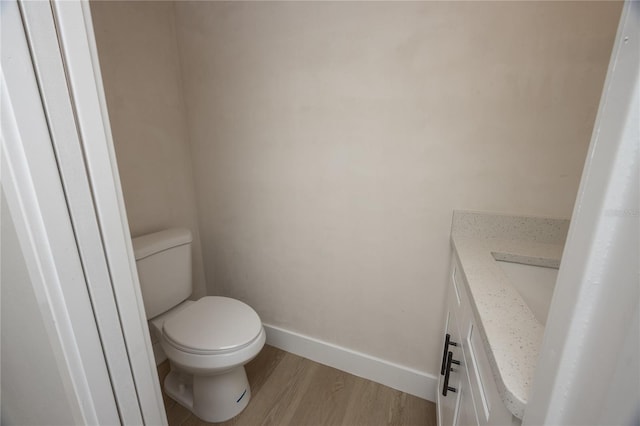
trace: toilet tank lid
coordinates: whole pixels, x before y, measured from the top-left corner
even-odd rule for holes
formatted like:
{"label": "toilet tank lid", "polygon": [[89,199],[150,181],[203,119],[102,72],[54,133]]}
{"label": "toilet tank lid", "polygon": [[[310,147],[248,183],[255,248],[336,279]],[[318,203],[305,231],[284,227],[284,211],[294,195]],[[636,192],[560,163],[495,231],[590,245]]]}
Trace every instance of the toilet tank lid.
{"label": "toilet tank lid", "polygon": [[157,253],[171,248],[190,243],[192,242],[192,238],[190,230],[185,228],[172,228],[165,230],[140,236],[132,239],[134,254],[136,260],[140,260]]}

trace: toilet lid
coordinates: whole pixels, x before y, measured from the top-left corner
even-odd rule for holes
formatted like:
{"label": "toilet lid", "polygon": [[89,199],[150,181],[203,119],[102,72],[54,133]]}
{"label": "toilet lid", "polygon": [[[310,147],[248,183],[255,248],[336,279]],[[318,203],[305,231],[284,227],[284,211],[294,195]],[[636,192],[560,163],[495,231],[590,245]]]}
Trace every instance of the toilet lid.
{"label": "toilet lid", "polygon": [[203,354],[238,349],[252,342],[259,334],[262,328],[261,320],[255,311],[245,303],[231,298],[207,296],[202,298],[183,309],[163,323],[163,333],[169,343],[181,350],[191,353]]}

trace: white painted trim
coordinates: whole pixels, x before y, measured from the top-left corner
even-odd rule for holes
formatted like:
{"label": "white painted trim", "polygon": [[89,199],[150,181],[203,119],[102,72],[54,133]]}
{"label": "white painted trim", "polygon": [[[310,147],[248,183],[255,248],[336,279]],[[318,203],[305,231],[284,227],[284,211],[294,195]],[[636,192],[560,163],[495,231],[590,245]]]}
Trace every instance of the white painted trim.
{"label": "white painted trim", "polygon": [[7,200],[7,206],[14,223],[33,289],[48,336],[61,379],[65,387],[66,395],[55,395],[62,405],[65,400],[78,424],[119,424],[120,420],[91,305],[61,182],[37,84],[21,15],[16,1],[4,1],[0,3],[2,22],[2,36],[11,42],[2,44],[0,128],[2,173],[1,184]]}
{"label": "white painted trim", "polygon": [[90,11],[88,2],[51,1],[58,32],[58,40],[64,61],[87,171],[106,258],[112,281],[112,288],[115,298],[137,396],[144,424],[167,424],[166,416],[155,365],[150,337],[140,291],[131,241],[118,172],[102,82]]}
{"label": "white painted trim", "polygon": [[82,145],[77,130],[74,112],[58,42],[52,10],[48,5],[36,2],[23,2],[21,7],[25,29],[29,43],[51,137],[72,223],[89,294],[109,371],[110,377],[122,422],[128,424],[142,424],[142,417],[113,290],[110,273],[108,267],[83,156]]}
{"label": "white painted trim", "polygon": [[267,336],[267,344],[314,361],[387,386],[392,388],[430,401],[435,402],[438,378],[433,375],[343,347],[308,336],[268,324],[264,324]]}
{"label": "white painted trim", "polygon": [[559,424],[637,424],[640,417],[640,384],[638,380],[640,347],[638,333],[640,302],[639,268],[640,226],[639,194],[640,144],[640,2],[628,0],[624,5],[600,104],[565,247],[530,396],[522,425]]}

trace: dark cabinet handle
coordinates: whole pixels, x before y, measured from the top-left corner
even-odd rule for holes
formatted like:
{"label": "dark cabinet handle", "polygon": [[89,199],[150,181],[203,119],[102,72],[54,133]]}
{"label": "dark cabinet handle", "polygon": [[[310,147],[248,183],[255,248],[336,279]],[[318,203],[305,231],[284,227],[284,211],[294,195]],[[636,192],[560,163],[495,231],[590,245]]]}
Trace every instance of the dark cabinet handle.
{"label": "dark cabinet handle", "polygon": [[461,365],[459,361],[453,359],[453,353],[449,350],[447,357],[446,367],[446,371],[443,384],[442,395],[447,396],[447,391],[453,392],[457,392],[457,388],[449,386],[449,381],[451,369],[451,364]]}
{"label": "dark cabinet handle", "polygon": [[441,371],[441,375],[445,375],[445,369],[447,361],[447,355],[449,348],[449,346],[457,346],[457,343],[450,340],[450,334],[446,333],[444,347],[442,360]]}

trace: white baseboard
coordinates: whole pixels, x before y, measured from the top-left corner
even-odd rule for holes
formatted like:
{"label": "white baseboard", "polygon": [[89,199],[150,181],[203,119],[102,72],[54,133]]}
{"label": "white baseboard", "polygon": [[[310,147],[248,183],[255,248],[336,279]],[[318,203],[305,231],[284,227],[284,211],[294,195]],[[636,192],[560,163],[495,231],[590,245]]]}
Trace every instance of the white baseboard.
{"label": "white baseboard", "polygon": [[387,386],[430,401],[436,402],[437,377],[414,369],[387,361],[294,332],[270,325],[264,324],[267,337],[267,344],[314,361]]}

